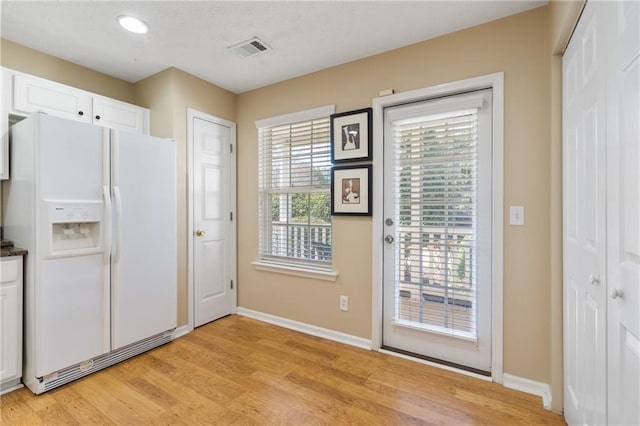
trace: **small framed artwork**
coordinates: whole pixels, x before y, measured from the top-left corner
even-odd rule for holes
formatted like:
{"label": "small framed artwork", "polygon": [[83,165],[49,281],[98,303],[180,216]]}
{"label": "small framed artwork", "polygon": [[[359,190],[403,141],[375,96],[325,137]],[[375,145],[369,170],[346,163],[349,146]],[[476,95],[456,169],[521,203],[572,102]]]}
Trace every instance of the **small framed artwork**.
{"label": "small framed artwork", "polygon": [[372,159],[372,107],[343,113],[334,114],[330,116],[331,122],[331,162],[338,163],[358,161],[368,161]]}
{"label": "small framed artwork", "polygon": [[371,165],[353,165],[348,166],[333,167],[331,171],[331,215],[352,215],[369,216],[372,214]]}

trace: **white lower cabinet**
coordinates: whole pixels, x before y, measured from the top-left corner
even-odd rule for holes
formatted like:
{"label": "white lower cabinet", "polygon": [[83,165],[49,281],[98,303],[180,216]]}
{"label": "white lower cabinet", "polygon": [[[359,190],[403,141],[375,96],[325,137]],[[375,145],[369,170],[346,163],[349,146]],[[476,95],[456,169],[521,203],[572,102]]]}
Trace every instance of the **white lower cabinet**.
{"label": "white lower cabinet", "polygon": [[19,387],[22,374],[22,337],[23,275],[23,260],[22,256],[3,257],[0,264],[0,394]]}

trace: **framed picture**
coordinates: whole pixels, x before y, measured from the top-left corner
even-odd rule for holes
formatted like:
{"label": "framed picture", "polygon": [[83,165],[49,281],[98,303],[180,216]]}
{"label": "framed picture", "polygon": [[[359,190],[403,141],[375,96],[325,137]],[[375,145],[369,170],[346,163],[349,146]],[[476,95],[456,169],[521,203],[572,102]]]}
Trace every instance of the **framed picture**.
{"label": "framed picture", "polygon": [[331,171],[331,215],[354,215],[369,216],[372,214],[371,165],[353,165],[347,166],[333,167]]}
{"label": "framed picture", "polygon": [[358,161],[368,161],[372,159],[372,107],[343,113],[334,114],[330,116],[331,122],[331,162],[338,163]]}

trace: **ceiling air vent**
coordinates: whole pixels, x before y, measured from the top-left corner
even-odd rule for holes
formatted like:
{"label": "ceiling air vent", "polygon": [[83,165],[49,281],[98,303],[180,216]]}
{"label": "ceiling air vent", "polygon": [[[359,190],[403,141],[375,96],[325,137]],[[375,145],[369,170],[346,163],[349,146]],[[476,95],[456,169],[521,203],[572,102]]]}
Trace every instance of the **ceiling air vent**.
{"label": "ceiling air vent", "polygon": [[227,48],[234,52],[239,56],[244,58],[250,56],[264,52],[271,49],[268,45],[257,37],[254,37],[250,39],[229,47]]}

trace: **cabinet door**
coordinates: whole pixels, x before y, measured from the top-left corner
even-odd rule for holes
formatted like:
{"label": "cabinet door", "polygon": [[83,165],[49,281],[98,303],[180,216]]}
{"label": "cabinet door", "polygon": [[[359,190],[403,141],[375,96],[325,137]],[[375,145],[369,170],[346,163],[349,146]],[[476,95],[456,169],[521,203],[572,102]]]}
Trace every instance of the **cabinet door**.
{"label": "cabinet door", "polygon": [[60,84],[35,77],[20,75],[14,75],[14,92],[13,97],[15,110],[27,113],[41,111],[57,116],[69,119],[91,123],[91,96],[89,93]]}
{"label": "cabinet door", "polygon": [[21,262],[14,259],[12,260],[3,260],[1,265],[2,269],[0,287],[0,382],[4,382],[21,376],[21,337],[22,333],[21,324],[22,313],[21,306]]}
{"label": "cabinet door", "polygon": [[11,93],[11,74],[3,68],[1,71],[1,85],[3,95],[0,100],[0,179],[9,179],[9,156],[8,145],[9,121],[10,97],[7,95]]}
{"label": "cabinet door", "polygon": [[99,125],[106,127],[130,131],[139,133],[148,134],[148,119],[149,111],[144,108],[115,100],[99,96],[93,96],[93,123]]}

